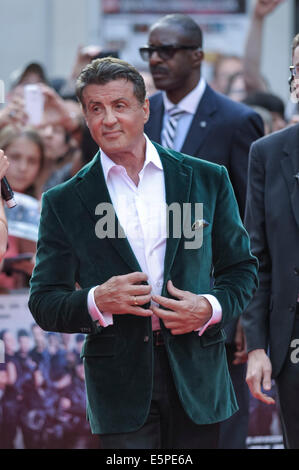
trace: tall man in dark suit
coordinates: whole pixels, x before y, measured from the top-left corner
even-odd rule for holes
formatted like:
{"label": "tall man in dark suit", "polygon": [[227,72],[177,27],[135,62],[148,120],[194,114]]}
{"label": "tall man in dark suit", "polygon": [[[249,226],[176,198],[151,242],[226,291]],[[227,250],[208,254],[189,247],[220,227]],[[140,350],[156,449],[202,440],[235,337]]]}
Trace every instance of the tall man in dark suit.
{"label": "tall man in dark suit", "polygon": [[[245,221],[250,234],[252,247],[260,262],[259,272],[260,286],[252,301],[244,314],[243,319],[249,353],[248,358],[247,381],[253,396],[270,405],[274,400],[261,390],[261,386],[268,392],[271,388],[271,373],[277,385],[285,444],[287,448],[299,449],[299,407],[298,403],[299,389],[299,180],[299,125],[296,124],[262,139],[253,144],[250,155],[248,198]],[[299,34],[294,38],[292,74],[298,97],[299,59]]]}
{"label": "tall man in dark suit", "polygon": [[202,33],[200,28],[192,18],[184,15],[176,14],[166,16],[152,25],[149,35],[148,45],[140,49],[141,56],[148,61],[155,87],[161,91],[150,97],[150,117],[145,126],[145,132],[154,142],[166,144],[163,134],[173,107],[177,107],[184,113],[179,116],[173,148],[178,151],[216,163],[225,165],[229,173],[239,207],[241,216],[243,218],[245,206],[247,177],[248,155],[251,143],[264,135],[262,121],[259,115],[250,108],[240,103],[235,102],[223,95],[214,91],[201,75],[201,66],[204,56],[202,48]]}
{"label": "tall man in dark suit", "polygon": [[[149,114],[149,103],[145,96],[144,81],[136,69],[120,59],[97,59],[83,70],[78,80],[77,91],[89,129],[100,149],[94,159],[69,181],[50,190],[43,197],[36,266],[32,277],[29,305],[36,322],[46,330],[88,333],[82,352],[84,359],[89,419],[93,433],[100,434],[103,448],[217,448],[219,422],[233,414],[237,407],[226,363],[223,327],[242,312],[256,288],[257,261],[249,251],[249,239],[241,221],[233,191],[225,168],[153,144],[143,133]],[[210,270],[214,270],[215,284],[210,286]]]}
{"label": "tall man in dark suit", "polygon": [[[219,164],[225,165],[229,173],[239,207],[241,218],[244,214],[246,193],[249,146],[257,139],[263,136],[263,123],[258,114],[246,106],[235,102],[212,90],[201,75],[201,64],[204,57],[202,46],[202,31],[193,19],[184,15],[177,14],[165,16],[152,25],[149,35],[148,45],[140,49],[141,56],[148,62],[156,88],[162,90],[150,98],[150,117],[145,127],[146,134],[154,141],[171,148]],[[245,382],[246,368],[245,363],[246,357],[245,350],[242,346],[242,331],[240,325],[236,320],[226,327],[227,341],[227,353],[232,377],[240,406],[240,411],[222,426],[220,444],[221,448],[245,448],[249,415],[249,403],[248,388]],[[175,113],[174,122],[172,118],[173,108]]]}

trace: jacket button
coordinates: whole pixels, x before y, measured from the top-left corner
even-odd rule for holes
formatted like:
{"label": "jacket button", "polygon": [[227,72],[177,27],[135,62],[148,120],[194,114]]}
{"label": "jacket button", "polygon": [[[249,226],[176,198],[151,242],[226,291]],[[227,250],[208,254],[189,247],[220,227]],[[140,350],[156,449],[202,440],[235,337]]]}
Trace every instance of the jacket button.
{"label": "jacket button", "polygon": [[149,340],[149,336],[145,336],[144,338],[144,342],[148,342]]}
{"label": "jacket button", "polygon": [[295,267],[294,270],[294,274],[298,276],[299,274],[299,268]]}
{"label": "jacket button", "polygon": [[288,309],[290,312],[294,312],[295,311],[295,307],[293,306],[289,306]]}

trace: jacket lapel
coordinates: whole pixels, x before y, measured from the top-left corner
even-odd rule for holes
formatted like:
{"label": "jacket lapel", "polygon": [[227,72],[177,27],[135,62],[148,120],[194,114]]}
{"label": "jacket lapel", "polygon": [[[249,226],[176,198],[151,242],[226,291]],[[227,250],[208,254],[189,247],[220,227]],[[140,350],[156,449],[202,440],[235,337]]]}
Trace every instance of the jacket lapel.
{"label": "jacket lapel", "polygon": [[198,106],[190,127],[181,150],[181,152],[186,154],[195,156],[199,154],[199,150],[203,143],[206,136],[210,130],[212,123],[213,118],[217,110],[217,106],[215,98],[215,94],[207,84],[206,88],[200,102]]}
{"label": "jacket lapel", "polygon": [[[167,207],[169,208],[171,204],[176,203],[180,205],[182,215],[183,215],[183,204],[188,202],[190,200],[190,196],[192,177],[192,168],[182,163],[182,162],[177,156],[177,154],[167,150],[157,144],[154,144],[158,151],[160,156],[164,171],[166,198]],[[180,238],[171,236],[171,226],[170,228],[170,232],[167,238],[164,265],[164,289],[169,276],[169,275],[178,247],[180,242]],[[182,216],[181,224],[181,234],[184,226],[184,221]]]}
{"label": "jacket lapel", "polygon": [[[180,152],[190,155],[198,155],[199,150],[203,143],[206,136],[210,130],[213,118],[217,110],[216,95],[207,83],[204,93],[198,106],[185,140]],[[161,143],[161,130],[163,126],[164,105],[161,91],[150,99],[150,110],[153,117],[145,126],[145,133],[147,133],[154,142]]]}
{"label": "jacket lapel", "polygon": [[158,93],[158,94],[153,96],[150,100],[150,112],[153,118],[149,120],[145,127],[145,133],[149,135],[151,140],[160,144],[161,142],[161,130],[163,126],[164,106],[162,97],[162,93]]}
{"label": "jacket lapel", "polygon": [[296,222],[299,228],[299,177],[295,176],[298,174],[299,175],[299,126],[294,126],[293,130],[294,132],[290,139],[286,143],[284,150],[286,157],[281,160],[281,164],[286,183],[289,191],[291,204],[293,212]]}
{"label": "jacket lapel", "polygon": [[[90,215],[95,224],[95,226],[99,218],[94,211],[99,203],[106,203],[111,204],[115,219],[115,226],[118,227],[119,222],[116,214],[113,208],[111,199],[107,187],[104,176],[100,159],[100,150],[90,164],[86,167],[86,171],[78,174],[77,179],[76,189],[80,198]],[[132,271],[142,271],[126,237],[118,237],[116,232],[116,237],[114,238],[109,237],[107,239],[120,256],[127,264]]]}

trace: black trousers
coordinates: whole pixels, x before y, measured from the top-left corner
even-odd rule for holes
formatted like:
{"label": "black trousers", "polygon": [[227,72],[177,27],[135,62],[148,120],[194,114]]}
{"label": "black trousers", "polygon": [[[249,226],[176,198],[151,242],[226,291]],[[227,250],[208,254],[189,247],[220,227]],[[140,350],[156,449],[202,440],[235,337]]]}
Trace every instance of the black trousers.
{"label": "black trousers", "polygon": [[217,448],[218,444],[219,424],[199,425],[195,424],[186,414],[179,400],[172,377],[166,351],[163,345],[154,347],[154,386],[150,412],[146,422],[140,429],[134,432],[118,434],[100,435],[100,447],[103,449],[212,449]]}
{"label": "black trousers", "polygon": [[248,434],[249,420],[249,390],[246,381],[245,382],[246,374],[247,364],[241,364],[235,365],[233,364],[235,349],[235,347],[231,345],[226,345],[226,351],[229,370],[235,392],[239,408],[240,409],[228,419],[220,423],[219,449],[246,449],[246,439]]}
{"label": "black trousers", "polygon": [[276,380],[282,427],[284,439],[284,444],[287,449],[299,449],[299,304],[297,304],[297,308],[292,337],[287,357],[282,370]]}

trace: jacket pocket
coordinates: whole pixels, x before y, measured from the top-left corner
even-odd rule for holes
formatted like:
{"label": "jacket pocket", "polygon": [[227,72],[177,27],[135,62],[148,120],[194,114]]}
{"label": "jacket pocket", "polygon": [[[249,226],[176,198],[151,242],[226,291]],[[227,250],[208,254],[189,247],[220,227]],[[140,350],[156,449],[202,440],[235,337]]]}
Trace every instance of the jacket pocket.
{"label": "jacket pocket", "polygon": [[115,355],[116,337],[115,335],[100,335],[95,338],[90,339],[87,337],[83,346],[81,353],[81,358],[86,357],[95,357],[99,356],[106,357],[110,357]]}
{"label": "jacket pocket", "polygon": [[211,346],[212,345],[223,342],[226,340],[226,334],[224,330],[222,329],[216,333],[210,336],[208,330],[200,337],[201,343],[203,347]]}

